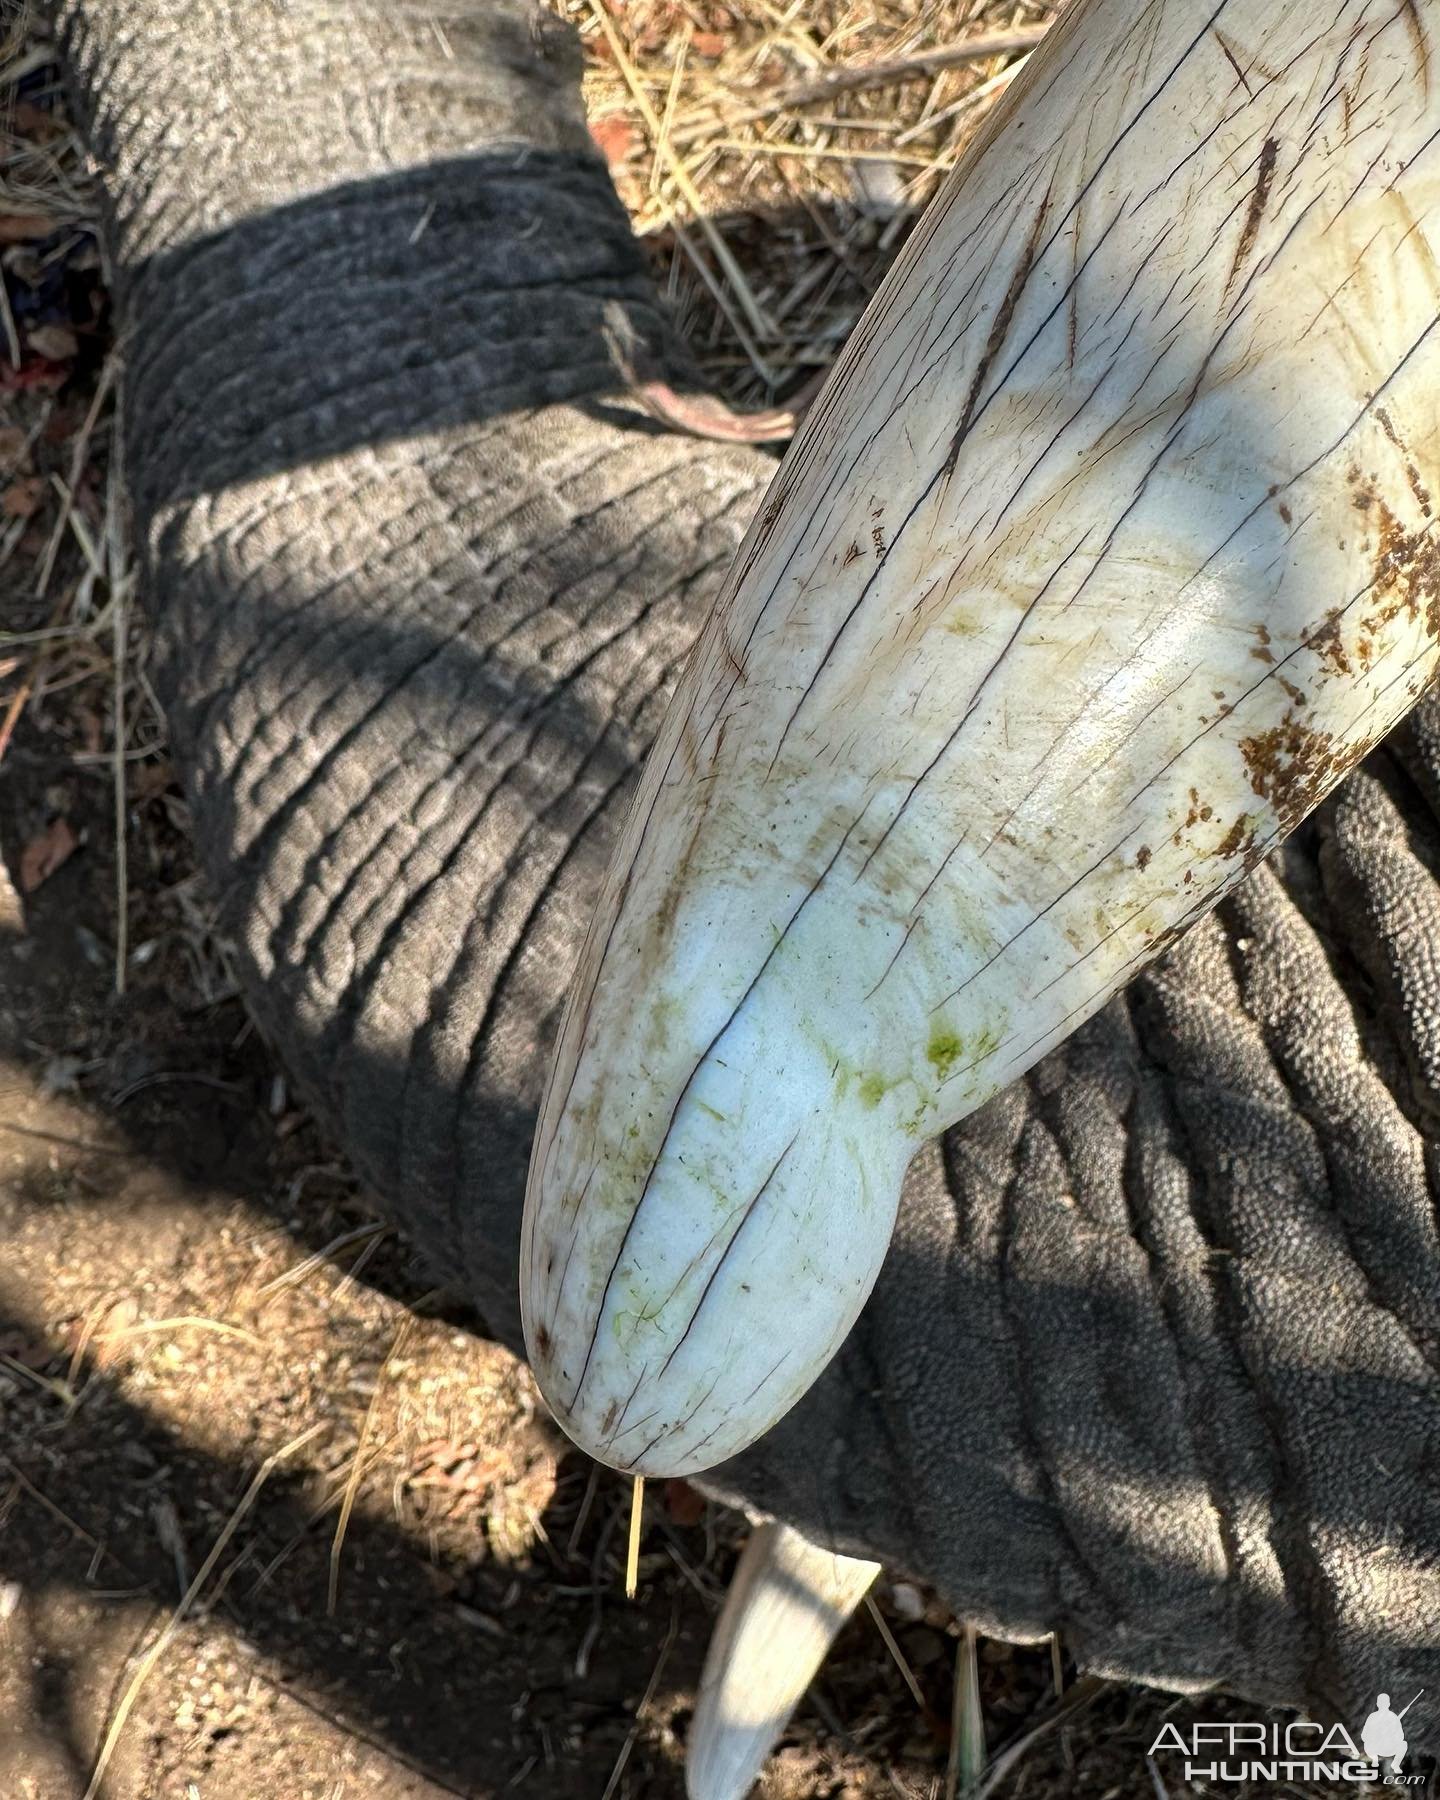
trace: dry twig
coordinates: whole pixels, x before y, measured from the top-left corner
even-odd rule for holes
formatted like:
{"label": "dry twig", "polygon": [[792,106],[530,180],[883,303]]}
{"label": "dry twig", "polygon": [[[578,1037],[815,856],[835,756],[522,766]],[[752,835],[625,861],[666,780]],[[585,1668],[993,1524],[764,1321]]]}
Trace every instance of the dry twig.
{"label": "dry twig", "polygon": [[401,1323],[381,1366],[357,1442],[331,1547],[327,1593],[327,1614],[333,1617],[337,1609],[340,1562],[345,1537],[357,1494],[366,1469],[365,1452],[386,1377],[393,1361],[399,1356],[415,1327],[415,1319],[407,1316]]}
{"label": "dry twig", "polygon": [[976,62],[1029,52],[1043,37],[1050,26],[1044,24],[976,37],[956,44],[881,61],[838,66],[813,77],[778,88],[766,103],[729,116],[725,122],[731,125],[810,105],[844,93],[891,85]]}

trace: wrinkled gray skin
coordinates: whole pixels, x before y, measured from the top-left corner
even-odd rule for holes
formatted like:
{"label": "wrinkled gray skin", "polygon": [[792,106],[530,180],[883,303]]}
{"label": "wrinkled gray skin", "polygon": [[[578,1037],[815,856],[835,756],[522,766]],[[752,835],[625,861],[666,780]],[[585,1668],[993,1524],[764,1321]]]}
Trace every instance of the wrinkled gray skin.
{"label": "wrinkled gray skin", "polygon": [[[209,872],[243,949],[253,1007],[362,1170],[439,1267],[473,1294],[496,1335],[517,1346],[516,1253],[527,1149],[566,983],[631,784],[679,664],[774,465],[763,453],[670,436],[624,401],[606,351],[601,316],[616,304],[660,365],[686,372],[582,119],[570,34],[524,0],[63,0],[60,33],[110,195],[127,337],[128,461],[146,592],[163,628],[159,680]],[[845,1351],[799,1410],[713,1484],[826,1540],[927,1578],[981,1628],[1016,1637],[1057,1629],[1090,1667],[1179,1687],[1211,1682],[1360,1719],[1376,1693],[1440,1689],[1440,1249],[1440,707],[1427,704],[1268,868],[1062,1051],[916,1161],[884,1278]]]}

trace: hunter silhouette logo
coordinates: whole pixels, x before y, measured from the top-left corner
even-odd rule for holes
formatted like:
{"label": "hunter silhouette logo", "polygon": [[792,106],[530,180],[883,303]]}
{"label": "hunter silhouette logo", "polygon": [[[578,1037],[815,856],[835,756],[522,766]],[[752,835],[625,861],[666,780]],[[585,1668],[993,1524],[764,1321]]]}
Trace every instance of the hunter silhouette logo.
{"label": "hunter silhouette logo", "polygon": [[1414,1704],[1413,1698],[1398,1714],[1391,1710],[1389,1694],[1381,1693],[1377,1697],[1376,1707],[1367,1718],[1362,1728],[1361,1741],[1367,1758],[1379,1764],[1388,1761],[1390,1774],[1399,1776],[1408,1747],[1402,1719]]}
{"label": "hunter silhouette logo", "polygon": [[1329,1726],[1302,1719],[1287,1723],[1218,1721],[1193,1723],[1187,1732],[1167,1721],[1150,1747],[1150,1758],[1166,1752],[1184,1757],[1182,1776],[1186,1782],[1234,1783],[1321,1780],[1342,1781],[1418,1789],[1426,1785],[1427,1775],[1404,1769],[1409,1747],[1403,1721],[1423,1692],[1423,1688],[1398,1710],[1393,1709],[1388,1693],[1380,1693],[1360,1730],[1358,1744],[1345,1725]]}

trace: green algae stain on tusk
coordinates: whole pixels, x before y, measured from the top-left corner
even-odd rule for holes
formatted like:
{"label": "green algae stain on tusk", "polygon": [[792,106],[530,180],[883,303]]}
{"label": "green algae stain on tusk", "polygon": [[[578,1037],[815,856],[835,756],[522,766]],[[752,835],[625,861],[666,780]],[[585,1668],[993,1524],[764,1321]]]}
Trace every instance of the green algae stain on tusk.
{"label": "green algae stain on tusk", "polygon": [[955,1032],[941,1029],[932,1036],[926,1052],[927,1058],[935,1069],[938,1078],[945,1079],[959,1060],[964,1050],[963,1040]]}
{"label": "green algae stain on tusk", "polygon": [[[804,1394],[848,1333],[883,1264],[906,1165],[920,1138],[948,1127],[1035,1063],[1240,880],[1406,710],[1435,671],[1440,624],[1440,227],[1440,159],[1419,152],[1440,129],[1440,102],[1384,7],[1344,0],[1324,24],[1277,0],[1237,5],[1222,47],[1195,0],[1138,11],[1123,0],[1072,4],[915,232],[797,436],[696,646],[652,752],[584,948],[537,1134],[522,1244],[521,1295],[532,1362],[556,1418],[594,1456],[637,1473],[691,1474],[745,1448]],[[1343,70],[1348,104],[1313,116]]]}

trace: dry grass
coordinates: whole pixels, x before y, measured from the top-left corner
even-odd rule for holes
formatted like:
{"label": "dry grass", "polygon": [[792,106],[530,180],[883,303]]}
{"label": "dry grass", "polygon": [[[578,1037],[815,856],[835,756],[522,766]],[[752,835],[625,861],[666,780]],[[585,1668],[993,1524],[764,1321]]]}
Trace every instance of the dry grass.
{"label": "dry grass", "polygon": [[122,364],[108,331],[102,264],[86,153],[65,107],[50,54],[28,3],[8,7],[0,38],[0,357],[0,760],[22,717],[71,732],[77,779],[109,785],[117,855],[113,959],[115,991],[125,991],[129,961],[129,795],[135,775],[153,792],[164,786],[162,718],[145,676],[148,631],[131,632],[133,585],[116,426]]}
{"label": "dry grass", "polygon": [[[49,90],[50,50],[37,36],[35,10],[26,0],[10,1],[0,14],[0,95],[6,98],[0,113],[0,214],[37,216],[49,227],[68,224],[85,225],[91,221],[91,195],[85,172],[85,155],[77,135],[63,114],[43,124],[31,114],[15,110],[45,99]],[[20,83],[38,76],[43,78],[40,87],[20,96]]]}
{"label": "dry grass", "polygon": [[1060,10],[1043,0],[623,0],[549,0],[579,30],[587,48],[586,102],[594,133],[642,239],[650,245],[661,282],[716,388],[734,405],[768,406],[834,359],[912,224],[1024,58],[1014,53],[981,55],[938,68],[936,58],[960,57],[968,44],[1008,40],[1028,45]]}

